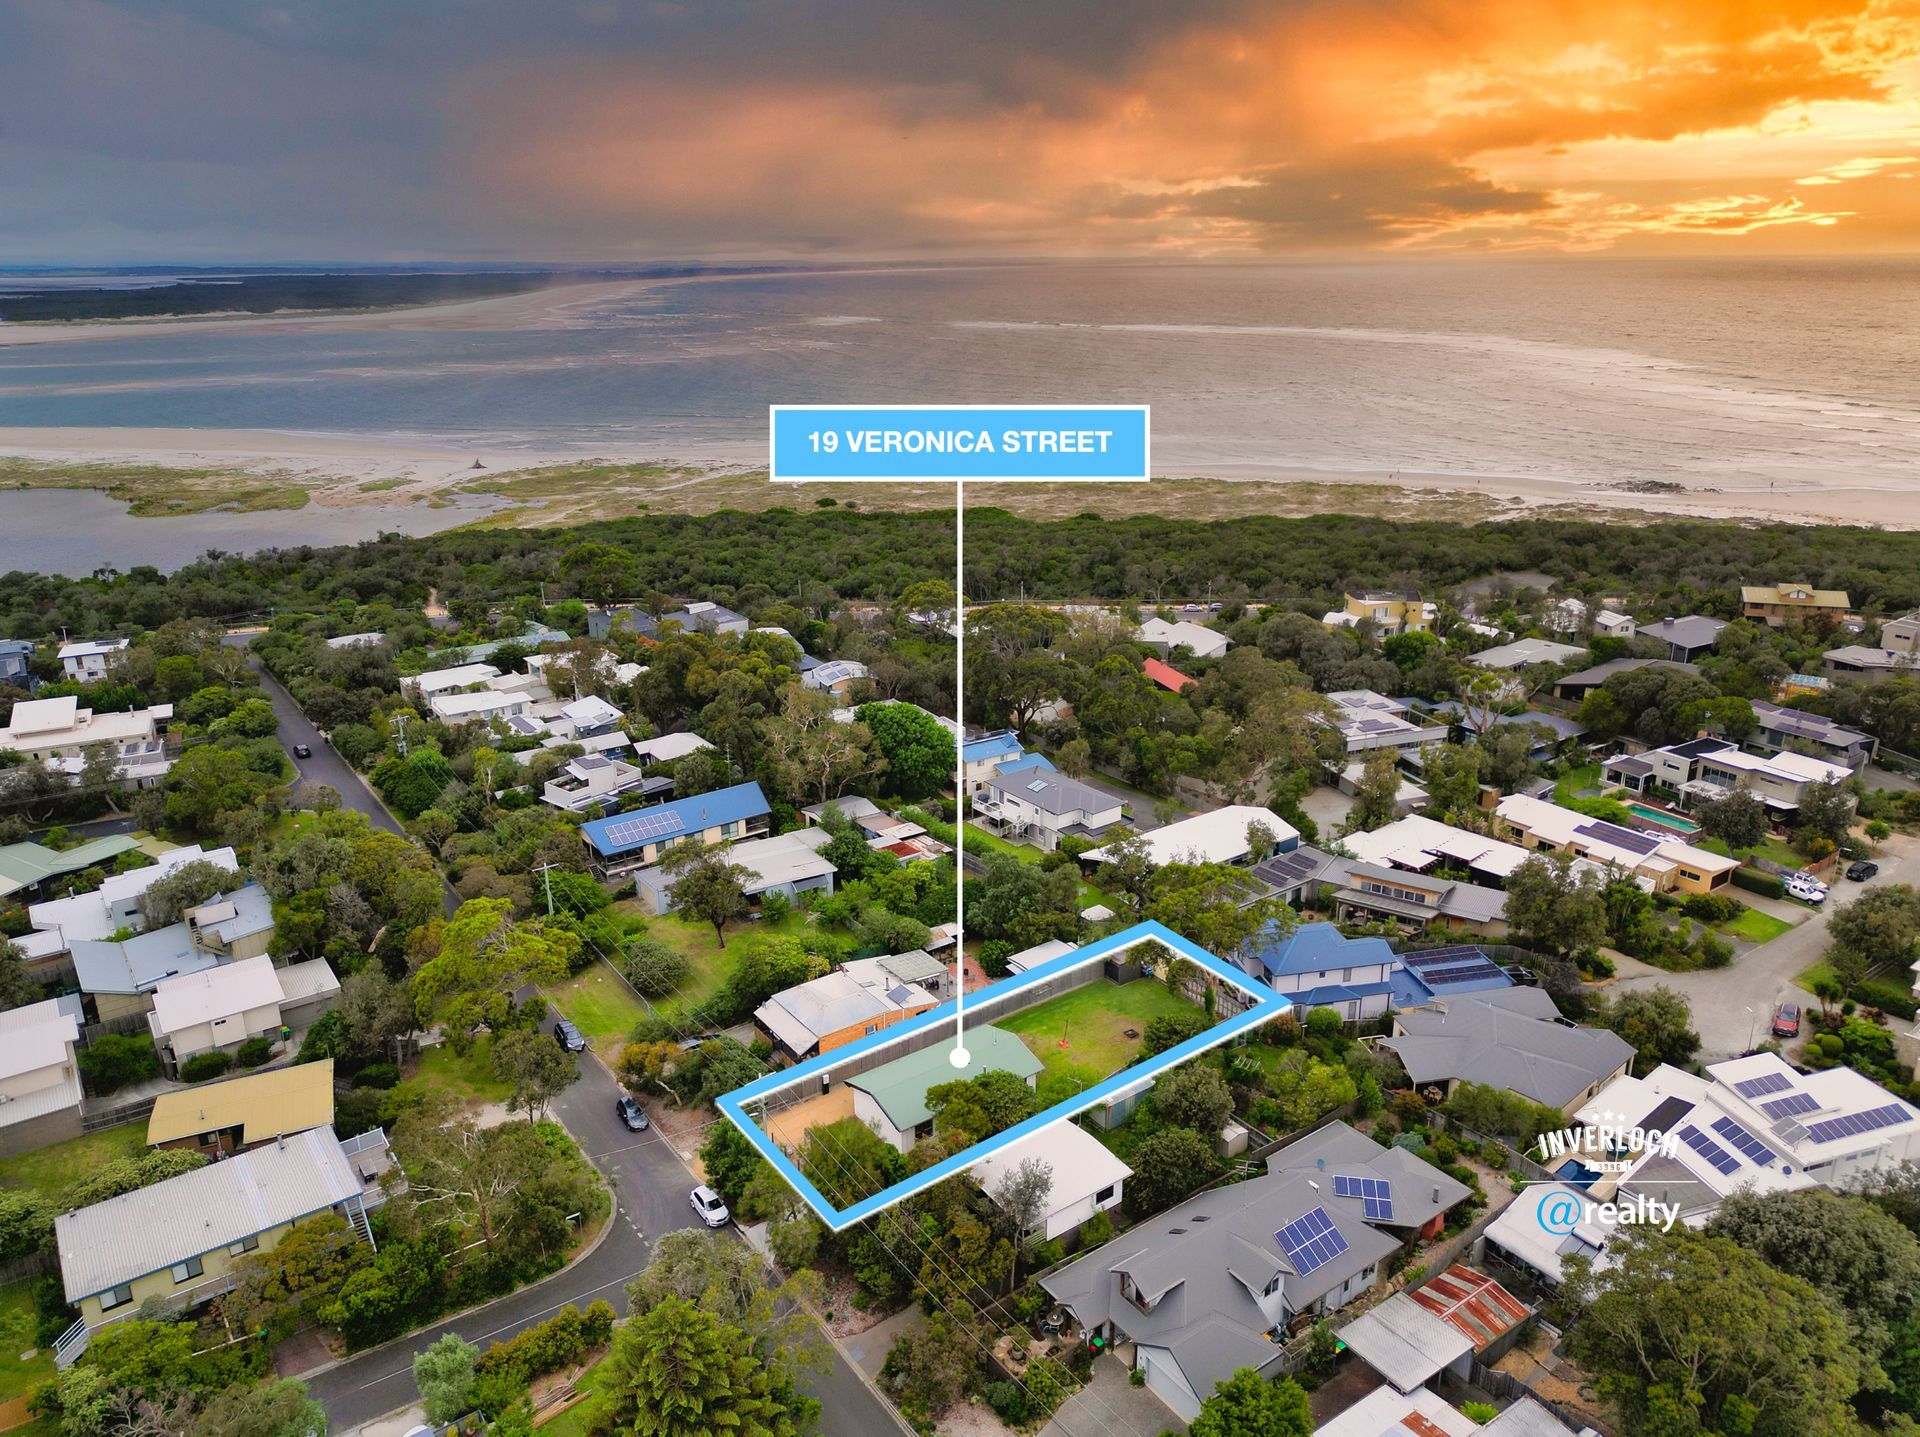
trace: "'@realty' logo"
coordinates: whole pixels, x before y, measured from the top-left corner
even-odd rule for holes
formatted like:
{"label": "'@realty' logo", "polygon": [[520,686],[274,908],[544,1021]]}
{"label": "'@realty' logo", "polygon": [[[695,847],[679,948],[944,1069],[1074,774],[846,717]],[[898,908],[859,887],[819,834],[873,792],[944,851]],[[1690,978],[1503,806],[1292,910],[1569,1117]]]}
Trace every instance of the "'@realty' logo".
{"label": "'@realty' logo", "polygon": [[1573,1236],[1582,1225],[1606,1233],[1618,1226],[1632,1224],[1658,1225],[1664,1231],[1670,1231],[1680,1214],[1679,1205],[1661,1202],[1639,1194],[1632,1194],[1617,1202],[1595,1203],[1563,1189],[1549,1188],[1540,1192],[1536,1208],[1537,1221],[1546,1232],[1559,1236]]}
{"label": "'@realty' logo", "polygon": [[1630,1125],[1622,1115],[1610,1112],[1578,1114],[1583,1126],[1542,1134],[1535,1150],[1543,1163],[1573,1155],[1589,1172],[1616,1173],[1629,1171],[1641,1158],[1655,1152],[1667,1157],[1678,1156],[1679,1140],[1674,1133]]}

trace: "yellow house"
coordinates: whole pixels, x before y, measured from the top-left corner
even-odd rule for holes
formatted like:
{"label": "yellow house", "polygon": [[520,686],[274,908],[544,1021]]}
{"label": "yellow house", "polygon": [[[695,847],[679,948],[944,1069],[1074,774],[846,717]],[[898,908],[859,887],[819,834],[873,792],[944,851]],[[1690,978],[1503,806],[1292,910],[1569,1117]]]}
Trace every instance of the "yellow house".
{"label": "yellow house", "polygon": [[253,1149],[288,1134],[332,1124],[334,1113],[334,1062],[329,1058],[162,1094],[150,1114],[147,1142],[152,1147],[180,1148],[222,1156]]}
{"label": "yellow house", "polygon": [[1743,617],[1760,620],[1773,627],[1780,627],[1792,620],[1827,616],[1836,622],[1852,617],[1849,594],[1844,591],[1817,589],[1801,581],[1787,581],[1772,585],[1742,586]]}
{"label": "yellow house", "polygon": [[1371,624],[1376,635],[1388,636],[1409,632],[1430,632],[1438,614],[1437,605],[1420,599],[1417,595],[1383,591],[1345,592],[1343,609],[1330,612],[1322,620],[1328,627],[1355,629],[1364,621]]}
{"label": "yellow house", "polygon": [[1497,835],[1534,849],[1571,854],[1630,873],[1661,893],[1706,894],[1727,888],[1740,863],[1679,840],[1617,825],[1527,795],[1508,795],[1495,808],[1498,824]]}
{"label": "yellow house", "polygon": [[55,1237],[65,1297],[82,1315],[55,1346],[56,1363],[64,1368],[79,1358],[92,1331],[135,1314],[153,1299],[172,1311],[203,1303],[233,1288],[235,1265],[249,1253],[272,1249],[299,1221],[335,1212],[370,1241],[366,1212],[386,1198],[379,1178],[394,1166],[384,1133],[377,1129],[342,1144],[330,1127],[317,1127],[162,1182],[56,1217]]}

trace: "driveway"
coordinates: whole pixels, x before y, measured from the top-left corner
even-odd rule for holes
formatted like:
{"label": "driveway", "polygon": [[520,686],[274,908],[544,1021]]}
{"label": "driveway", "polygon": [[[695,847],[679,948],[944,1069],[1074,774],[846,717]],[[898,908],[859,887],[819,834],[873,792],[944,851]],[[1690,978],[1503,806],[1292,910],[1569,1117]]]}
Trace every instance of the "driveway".
{"label": "driveway", "polygon": [[1630,959],[1620,959],[1615,989],[1664,985],[1685,995],[1691,1004],[1694,1026],[1701,1038],[1700,1059],[1711,1061],[1741,1053],[1767,1038],[1766,1027],[1777,1004],[1790,999],[1806,1005],[1811,996],[1793,985],[1795,976],[1822,958],[1828,945],[1827,926],[1832,909],[1858,896],[1862,891],[1891,883],[1920,884],[1920,840],[1897,836],[1881,846],[1879,875],[1863,884],[1838,878],[1823,909],[1789,932],[1744,954],[1726,968],[1673,974]]}
{"label": "driveway", "polygon": [[1147,1387],[1132,1387],[1125,1365],[1109,1353],[1094,1360],[1089,1382],[1066,1401],[1040,1433],[1040,1437],[1136,1437],[1157,1437],[1166,1432],[1183,1432],[1186,1424]]}

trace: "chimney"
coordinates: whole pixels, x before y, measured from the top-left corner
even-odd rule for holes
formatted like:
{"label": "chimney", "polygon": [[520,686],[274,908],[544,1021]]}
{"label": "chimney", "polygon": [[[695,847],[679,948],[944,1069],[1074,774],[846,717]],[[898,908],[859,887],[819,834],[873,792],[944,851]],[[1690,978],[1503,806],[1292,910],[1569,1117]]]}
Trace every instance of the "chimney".
{"label": "chimney", "polygon": [[276,1134],[276,1144],[279,1149],[284,1151],[285,1147],[285,1133]]}
{"label": "chimney", "polygon": [[1431,1187],[1431,1201],[1437,1203],[1440,1199],[1440,1190],[1436,1184]]}

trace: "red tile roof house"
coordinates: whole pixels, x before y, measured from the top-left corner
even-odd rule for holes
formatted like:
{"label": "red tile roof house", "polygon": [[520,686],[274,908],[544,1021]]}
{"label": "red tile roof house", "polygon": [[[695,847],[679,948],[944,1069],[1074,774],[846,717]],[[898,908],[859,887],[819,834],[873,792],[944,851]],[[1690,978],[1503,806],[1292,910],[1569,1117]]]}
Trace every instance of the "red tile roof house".
{"label": "red tile roof house", "polygon": [[1157,659],[1150,658],[1143,661],[1143,672],[1152,680],[1163,687],[1175,693],[1179,693],[1196,682],[1194,678],[1181,673],[1167,664]]}

